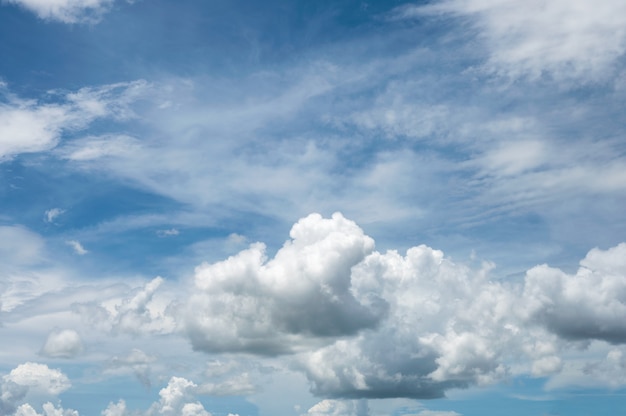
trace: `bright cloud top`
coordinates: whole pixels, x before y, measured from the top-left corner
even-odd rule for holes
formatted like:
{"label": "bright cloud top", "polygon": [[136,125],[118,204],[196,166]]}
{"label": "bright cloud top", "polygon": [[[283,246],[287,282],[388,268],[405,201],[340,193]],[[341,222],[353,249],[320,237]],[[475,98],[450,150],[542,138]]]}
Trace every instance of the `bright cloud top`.
{"label": "bright cloud top", "polygon": [[[585,374],[603,384],[605,379],[586,370],[594,355],[580,362],[568,360],[568,354],[595,340],[606,355],[606,365],[625,356],[626,326],[621,318],[626,312],[626,243],[607,250],[592,249],[582,261],[575,275],[544,265],[531,268],[520,281],[501,281],[490,278],[494,265],[486,262],[476,269],[452,261],[442,252],[423,245],[409,248],[404,256],[393,250],[382,253],[374,250],[374,241],[356,224],[337,212],[330,219],[314,213],[293,224],[289,239],[271,259],[259,242],[223,261],[197,266],[192,287],[161,294],[163,279],[158,278],[128,292],[124,299],[75,304],[71,307],[87,322],[100,322],[99,330],[150,338],[154,334],[182,335],[198,350],[209,353],[244,352],[268,357],[289,354],[295,366],[307,376],[316,395],[333,398],[441,398],[449,389],[488,384],[516,375],[551,376],[557,383],[562,372]],[[221,394],[224,389],[245,394],[255,390],[246,374],[221,386],[210,382],[199,385],[185,379],[174,377],[147,414],[206,414],[204,408],[192,398],[198,394]],[[5,388],[14,384],[55,395],[71,387],[66,376],[41,364],[25,363],[4,376]],[[48,357],[72,358],[82,351],[83,341],[75,330],[61,330],[51,332],[41,352]],[[150,366],[156,360],[139,349],[128,355],[114,358],[109,365],[111,375],[125,370],[135,374],[145,384],[150,386]],[[338,414],[344,411],[360,414],[356,404],[328,401],[311,408],[308,414]],[[124,412],[124,402],[109,406],[108,413]],[[221,364],[206,374],[221,375]]]}

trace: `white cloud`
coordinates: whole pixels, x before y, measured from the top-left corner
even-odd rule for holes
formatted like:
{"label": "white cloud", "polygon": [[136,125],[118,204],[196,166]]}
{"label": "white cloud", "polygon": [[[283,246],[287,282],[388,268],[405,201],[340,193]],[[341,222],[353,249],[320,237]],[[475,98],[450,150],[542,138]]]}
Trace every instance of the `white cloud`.
{"label": "white cloud", "polygon": [[180,234],[179,230],[175,228],[171,228],[171,229],[158,230],[157,233],[158,236],[163,237],[171,236],[175,236]]}
{"label": "white cloud", "polygon": [[367,406],[367,402],[363,400],[359,401],[354,401],[348,400],[344,401],[336,400],[323,400],[313,406],[304,414],[301,416],[366,416],[369,414]]}
{"label": "white cloud", "polygon": [[66,23],[93,22],[97,21],[101,16],[110,6],[115,0],[5,0],[5,3],[10,3],[18,5],[34,13],[40,18],[46,20],[54,20]]}
{"label": "white cloud", "polygon": [[52,403],[48,402],[42,406],[43,410],[43,413],[37,413],[35,409],[29,404],[23,404],[17,408],[15,416],[79,416],[79,413],[77,411],[70,409],[64,409],[61,407],[55,407]]}
{"label": "white cloud", "polygon": [[47,105],[37,106],[30,103],[12,107],[0,103],[0,161],[18,153],[37,152],[50,149],[55,146],[63,126],[68,119],[68,115],[66,109],[58,105]]}
{"label": "white cloud", "polygon": [[27,387],[30,393],[49,395],[57,395],[70,388],[71,384],[67,376],[60,371],[55,369],[50,369],[47,365],[29,362],[16,366],[8,375],[3,376],[4,383],[14,383],[20,386]]}
{"label": "white cloud", "polygon": [[45,211],[44,216],[44,221],[49,223],[53,223],[56,218],[62,214],[65,213],[65,210],[58,208],[53,208]]}
{"label": "white cloud", "polygon": [[69,240],[65,242],[68,245],[77,253],[75,254],[82,255],[80,256],[87,254],[89,251],[85,249],[79,241],[73,240]]}
{"label": "white cloud", "polygon": [[514,0],[443,0],[424,6],[411,6],[397,9],[395,15],[399,17],[410,18],[417,15],[434,13],[451,14],[467,18],[474,23],[489,51],[490,56],[487,67],[497,73],[514,78],[522,76],[537,79],[545,73],[559,80],[570,79],[589,81],[604,79],[612,72],[612,66],[626,52],[626,4],[620,0],[609,0],[598,2],[591,0],[537,0],[521,2]]}
{"label": "white cloud", "polygon": [[77,301],[73,306],[74,310],[89,324],[102,330],[114,333],[123,333],[136,335],[150,333],[159,333],[163,334],[172,333],[176,326],[175,318],[169,309],[174,297],[173,293],[158,292],[159,287],[164,283],[164,278],[157,277],[139,287],[126,290],[122,293],[115,291],[109,296],[101,296],[88,302]]}
{"label": "white cloud", "polygon": [[581,262],[581,266],[574,276],[546,265],[537,266],[527,272],[525,280],[523,310],[530,320],[542,325],[565,339],[580,340],[598,339],[613,343],[626,343],[626,321],[620,317],[626,316],[626,244],[623,243],[606,251],[597,249],[591,250]]}
{"label": "white cloud", "polygon": [[[135,82],[112,84],[94,88],[84,88],[72,93],[49,92],[59,102],[53,103],[42,103],[32,100],[21,99],[13,95],[7,95],[7,102],[0,104],[0,162],[19,154],[45,151],[55,148],[64,132],[83,130],[94,120],[100,118],[126,119],[135,116],[129,106],[136,99],[145,92],[147,85],[143,80]],[[89,158],[96,155],[119,152],[133,144],[131,139],[123,137],[111,143],[103,139],[91,139],[93,149],[83,148],[81,153],[77,148],[75,157]]]}
{"label": "white cloud", "polygon": [[102,416],[123,416],[127,415],[126,410],[126,404],[124,400],[120,400],[118,403],[109,403],[109,404],[106,409],[102,412]]}
{"label": "white cloud", "polygon": [[73,141],[64,146],[59,152],[66,158],[73,161],[86,162],[105,157],[122,156],[131,152],[140,150],[139,141],[133,137],[122,135],[104,135],[106,136],[90,137]]}
{"label": "white cloud", "polygon": [[82,352],[83,348],[80,336],[76,331],[67,329],[68,330],[55,330],[50,333],[41,351],[41,353],[45,356],[57,358],[71,358],[76,356]]}
{"label": "white cloud", "polygon": [[361,297],[355,297],[350,288],[350,269],[373,250],[373,240],[365,235],[357,225],[337,213],[330,219],[324,219],[318,214],[307,216],[294,225],[290,233],[292,240],[286,242],[273,259],[267,260],[264,244],[257,243],[224,261],[213,264],[204,264],[196,268],[195,279],[196,293],[188,301],[185,311],[185,329],[195,348],[207,351],[246,351],[271,354],[291,351],[298,346],[299,340],[307,343],[314,339],[354,334],[359,330],[374,327],[385,312],[385,304],[373,293],[363,293]]}
{"label": "white cloud", "polygon": [[148,414],[155,414],[167,416],[211,416],[198,401],[194,402],[191,401],[195,393],[198,386],[193,382],[181,377],[172,377],[167,386],[160,390],[159,394],[160,398],[159,402],[154,404],[148,412]]}

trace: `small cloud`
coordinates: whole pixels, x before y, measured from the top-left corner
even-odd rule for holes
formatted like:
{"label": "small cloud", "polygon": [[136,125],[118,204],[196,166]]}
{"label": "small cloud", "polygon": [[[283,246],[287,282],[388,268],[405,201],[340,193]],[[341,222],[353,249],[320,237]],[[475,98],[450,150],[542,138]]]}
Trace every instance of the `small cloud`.
{"label": "small cloud", "polygon": [[227,237],[227,242],[232,245],[239,245],[244,244],[247,240],[248,239],[244,236],[236,233],[232,233]]}
{"label": "small cloud", "polygon": [[45,211],[44,217],[44,221],[48,223],[53,223],[56,218],[62,214],[65,213],[65,210],[58,208],[52,208],[52,209]]}
{"label": "small cloud", "polygon": [[175,228],[171,228],[173,229],[159,230],[157,231],[157,235],[160,237],[175,236],[180,234],[179,230]]}
{"label": "small cloud", "polygon": [[88,253],[88,250],[87,250],[83,247],[81,243],[75,240],[69,240],[65,242],[67,243],[66,244],[72,247],[76,253],[80,255],[84,255]]}
{"label": "small cloud", "polygon": [[72,358],[79,354],[83,350],[81,339],[78,333],[73,330],[56,330],[50,333],[41,351],[42,355],[55,358]]}

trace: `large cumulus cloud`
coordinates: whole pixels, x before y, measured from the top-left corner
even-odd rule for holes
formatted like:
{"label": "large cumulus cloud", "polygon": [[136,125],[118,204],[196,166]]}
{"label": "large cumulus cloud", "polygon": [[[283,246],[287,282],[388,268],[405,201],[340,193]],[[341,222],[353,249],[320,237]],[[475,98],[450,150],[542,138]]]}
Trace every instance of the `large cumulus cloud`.
{"label": "large cumulus cloud", "polygon": [[544,326],[561,337],[574,340],[582,340],[597,339],[616,344],[626,343],[626,269],[626,243],[622,244],[605,251],[597,249],[592,249],[580,263],[580,267],[574,275],[567,274],[561,270],[544,265],[538,266],[527,272],[524,291],[524,306],[529,320]]}
{"label": "large cumulus cloud", "polygon": [[572,342],[598,340],[616,344],[626,342],[626,326],[621,318],[626,310],[626,243],[608,250],[593,249],[583,260],[575,276],[544,265],[533,268],[522,278],[504,280],[496,279],[492,264],[487,262],[475,268],[453,262],[440,251],[423,245],[410,248],[404,255],[392,250],[382,253],[374,250],[374,242],[355,223],[336,213],[328,220],[314,213],[296,223],[290,232],[291,239],[269,260],[264,245],[258,243],[226,260],[212,264],[203,264],[196,269],[193,294],[183,309],[183,327],[195,348],[209,352],[244,352],[260,354],[294,353],[298,368],[306,374],[316,395],[333,398],[442,397],[448,389],[487,384],[515,375],[551,376],[562,371],[568,349],[585,347]]}
{"label": "large cumulus cloud", "polygon": [[228,351],[241,351],[269,354],[291,352],[329,337],[353,335],[363,329],[376,327],[387,311],[387,303],[375,292],[365,290],[358,293],[353,291],[351,268],[363,260],[374,248],[374,243],[356,224],[337,213],[331,219],[324,219],[318,214],[312,214],[295,224],[290,233],[291,237],[272,259],[267,258],[265,245],[258,243],[222,262],[201,265],[196,269],[195,286],[197,293],[190,298],[185,318],[186,330],[195,348],[211,352]]}

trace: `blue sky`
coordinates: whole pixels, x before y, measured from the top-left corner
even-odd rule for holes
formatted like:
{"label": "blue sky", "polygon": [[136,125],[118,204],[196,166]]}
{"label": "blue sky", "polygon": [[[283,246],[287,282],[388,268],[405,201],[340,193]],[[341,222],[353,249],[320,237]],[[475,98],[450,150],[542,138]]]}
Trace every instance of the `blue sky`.
{"label": "blue sky", "polygon": [[568,415],[615,414],[626,405],[626,120],[626,6],[621,0],[536,0],[328,1],[2,0],[0,12],[0,416],[208,416],[379,416]]}

